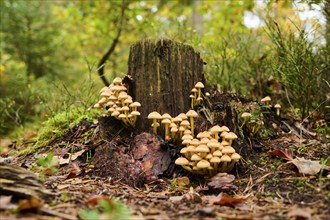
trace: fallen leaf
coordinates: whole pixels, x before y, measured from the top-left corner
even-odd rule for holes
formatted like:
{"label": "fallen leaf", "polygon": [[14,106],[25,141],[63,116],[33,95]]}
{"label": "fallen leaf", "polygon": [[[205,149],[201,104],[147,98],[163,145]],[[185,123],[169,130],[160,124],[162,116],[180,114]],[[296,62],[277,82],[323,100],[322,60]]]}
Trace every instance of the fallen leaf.
{"label": "fallen leaf", "polygon": [[75,160],[80,156],[86,151],[86,149],[82,149],[84,150],[81,150],[75,153],[71,156],[71,160],[74,161]]}
{"label": "fallen leaf", "polygon": [[190,181],[188,177],[185,176],[180,178],[175,179],[178,186],[186,186],[190,184]]}
{"label": "fallen leaf", "polygon": [[169,198],[170,201],[175,202],[181,202],[194,203],[200,203],[202,202],[202,198],[201,197],[198,193],[197,194],[191,186],[189,192],[181,196],[173,196]]}
{"label": "fallen leaf", "polygon": [[235,176],[230,174],[224,173],[218,173],[217,175],[211,178],[207,184],[210,188],[214,189],[225,190],[236,190],[237,188],[233,183],[234,179],[235,181]]}
{"label": "fallen leaf", "polygon": [[214,199],[213,204],[224,206],[236,207],[239,204],[246,200],[245,198],[233,198],[228,195],[229,194],[223,193],[221,193]]}
{"label": "fallen leaf", "polygon": [[88,204],[94,205],[98,204],[101,200],[105,200],[106,201],[110,204],[112,204],[112,200],[109,197],[101,195],[94,195],[87,199],[85,203]]}
{"label": "fallen leaf", "polygon": [[28,199],[25,199],[19,200],[18,204],[18,208],[21,212],[22,211],[37,210],[43,207],[43,201],[36,197],[32,196]]}
{"label": "fallen leaf", "polygon": [[299,220],[297,219],[302,220],[310,220],[312,218],[311,213],[305,210],[300,208],[298,208],[291,210],[287,215],[290,219],[293,218]]}
{"label": "fallen leaf", "polygon": [[75,162],[74,162],[71,164],[72,168],[71,167],[70,172],[67,176],[66,179],[74,178],[83,173],[84,173],[84,169],[80,169],[79,165]]}
{"label": "fallen leaf", "polygon": [[267,153],[270,155],[275,156],[282,159],[288,160],[292,160],[293,158],[293,154],[291,150],[289,149],[280,150],[276,149],[277,150],[268,151]]}
{"label": "fallen leaf", "polygon": [[322,166],[319,161],[317,161],[307,160],[303,158],[298,158],[297,156],[297,158],[290,161],[287,163],[291,163],[293,164],[297,167],[300,174],[305,175],[314,175],[320,172]]}

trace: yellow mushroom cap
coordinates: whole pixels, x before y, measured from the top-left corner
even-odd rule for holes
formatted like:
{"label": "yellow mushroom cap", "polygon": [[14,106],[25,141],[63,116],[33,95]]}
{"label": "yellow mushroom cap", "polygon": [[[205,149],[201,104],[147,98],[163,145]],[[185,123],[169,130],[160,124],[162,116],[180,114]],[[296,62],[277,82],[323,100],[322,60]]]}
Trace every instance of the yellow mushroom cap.
{"label": "yellow mushroom cap", "polygon": [[178,128],[176,127],[172,127],[170,131],[173,133],[174,133],[178,131]]}
{"label": "yellow mushroom cap", "polygon": [[213,156],[210,152],[209,154],[207,154],[205,158],[209,160],[214,157]]}
{"label": "yellow mushroom cap", "polygon": [[133,111],[132,110],[131,115],[136,116],[140,116],[140,112],[137,111]]}
{"label": "yellow mushroom cap", "polygon": [[176,159],[175,164],[178,165],[185,166],[189,164],[189,162],[186,158],[182,157],[180,157]]}
{"label": "yellow mushroom cap", "polygon": [[182,140],[187,140],[185,139],[192,140],[193,138],[193,136],[189,134],[186,134],[182,136]]}
{"label": "yellow mushroom cap", "polygon": [[188,135],[187,134],[191,135],[191,131],[189,130],[185,130],[184,133],[184,135]]}
{"label": "yellow mushroom cap", "polygon": [[126,115],[125,114],[121,114],[117,117],[121,119],[127,118],[126,117]]}
{"label": "yellow mushroom cap", "polygon": [[191,117],[195,118],[198,117],[198,113],[197,112],[193,110],[189,110],[186,114],[187,117]]}
{"label": "yellow mushroom cap", "polygon": [[167,118],[164,119],[160,122],[163,124],[170,124],[171,122],[171,120]]}
{"label": "yellow mushroom cap", "polygon": [[181,122],[182,120],[182,118],[178,116],[174,118],[171,120],[174,122]]}
{"label": "yellow mushroom cap", "polygon": [[185,126],[186,127],[190,125],[189,121],[185,120],[183,120],[180,124],[181,126]]}
{"label": "yellow mushroom cap", "polygon": [[157,120],[162,119],[162,117],[159,113],[154,111],[155,112],[151,112],[148,116],[148,119],[159,119]]}
{"label": "yellow mushroom cap", "polygon": [[235,149],[233,147],[229,146],[225,146],[222,150],[222,153],[225,154],[231,154],[235,153]]}
{"label": "yellow mushroom cap", "polygon": [[217,150],[213,152],[213,156],[215,156],[219,157],[223,155],[221,151],[219,150]]}
{"label": "yellow mushroom cap", "polygon": [[204,88],[204,84],[202,82],[198,82],[195,84],[195,88]]}
{"label": "yellow mushroom cap", "polygon": [[208,147],[211,148],[215,148],[213,149],[220,148],[221,144],[219,142],[209,141],[207,144]]}
{"label": "yellow mushroom cap", "polygon": [[191,157],[191,160],[194,161],[200,161],[202,159],[199,155],[195,154],[194,153]]}
{"label": "yellow mushroom cap", "polygon": [[221,159],[217,156],[213,156],[210,160],[211,163],[220,163],[221,161]]}
{"label": "yellow mushroom cap", "polygon": [[210,131],[212,134],[221,132],[222,130],[220,126],[218,125],[213,126],[210,130]]}
{"label": "yellow mushroom cap", "polygon": [[241,117],[244,118],[250,118],[252,116],[251,113],[245,112],[243,113],[242,113]]}
{"label": "yellow mushroom cap", "polygon": [[281,108],[281,105],[279,104],[275,104],[274,108],[279,109]]}
{"label": "yellow mushroom cap", "polygon": [[181,149],[180,152],[182,154],[188,153],[187,152],[187,147],[185,147]]}
{"label": "yellow mushroom cap", "polygon": [[200,145],[196,147],[194,151],[195,152],[202,153],[206,153],[210,152],[210,149],[205,145]]}
{"label": "yellow mushroom cap", "polygon": [[270,100],[272,99],[268,96],[267,96],[261,99],[262,104],[263,103],[272,101]]}
{"label": "yellow mushroom cap", "polygon": [[172,118],[171,115],[167,114],[169,113],[165,113],[162,115],[162,119],[171,119]]}
{"label": "yellow mushroom cap", "polygon": [[116,116],[120,115],[120,112],[117,110],[116,110],[112,112],[111,116],[115,117]]}
{"label": "yellow mushroom cap", "polygon": [[129,107],[141,107],[141,104],[138,102],[134,102],[130,104]]}
{"label": "yellow mushroom cap", "polygon": [[224,154],[221,158],[221,162],[230,162],[231,160],[230,156],[229,156],[225,154],[225,156]]}
{"label": "yellow mushroom cap", "polygon": [[129,107],[127,106],[123,106],[121,109],[121,111],[129,111]]}
{"label": "yellow mushroom cap", "polygon": [[235,133],[231,132],[228,133],[223,137],[228,140],[233,140],[238,138],[238,137]]}
{"label": "yellow mushroom cap", "polygon": [[187,148],[187,152],[194,152],[194,151],[196,147],[192,145],[189,145]]}
{"label": "yellow mushroom cap", "polygon": [[196,146],[198,146],[200,142],[199,141],[198,139],[195,139],[191,140],[190,144]]}
{"label": "yellow mushroom cap", "polygon": [[191,91],[191,92],[196,93],[198,90],[195,88],[194,87]]}
{"label": "yellow mushroom cap", "polygon": [[233,161],[237,161],[242,157],[237,153],[236,152],[231,155],[231,158]]}
{"label": "yellow mushroom cap", "polygon": [[198,162],[196,166],[198,167],[196,168],[203,169],[210,167],[210,163],[206,160],[202,160]]}
{"label": "yellow mushroom cap", "polygon": [[112,84],[121,84],[122,83],[122,79],[119,77],[115,77],[117,78],[114,78],[112,82],[114,83]]}
{"label": "yellow mushroom cap", "polygon": [[188,118],[185,113],[181,113],[177,116],[179,117],[183,120],[187,120]]}
{"label": "yellow mushroom cap", "polygon": [[205,144],[206,145],[211,141],[209,139],[205,137],[206,138],[202,138],[200,141],[200,144]]}

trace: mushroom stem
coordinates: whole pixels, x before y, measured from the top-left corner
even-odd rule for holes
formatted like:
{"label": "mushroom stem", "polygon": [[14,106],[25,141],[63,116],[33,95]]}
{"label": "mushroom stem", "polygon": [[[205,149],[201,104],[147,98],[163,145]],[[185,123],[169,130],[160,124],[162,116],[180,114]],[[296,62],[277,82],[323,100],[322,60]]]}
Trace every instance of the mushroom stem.
{"label": "mushroom stem", "polygon": [[157,126],[158,128],[157,123],[157,119],[153,119],[153,121],[152,125],[154,134],[157,134]]}
{"label": "mushroom stem", "polygon": [[193,134],[191,134],[194,138],[194,118],[192,117],[190,117],[191,133]]}

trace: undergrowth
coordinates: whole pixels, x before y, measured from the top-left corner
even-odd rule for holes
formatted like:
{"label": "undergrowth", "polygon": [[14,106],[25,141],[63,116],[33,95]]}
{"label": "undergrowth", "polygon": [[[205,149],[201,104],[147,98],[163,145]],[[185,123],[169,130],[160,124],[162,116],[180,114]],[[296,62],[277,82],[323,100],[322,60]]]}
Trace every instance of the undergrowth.
{"label": "undergrowth", "polygon": [[99,112],[94,109],[88,110],[82,107],[77,107],[71,109],[67,111],[61,112],[55,115],[44,122],[42,127],[39,132],[34,145],[23,150],[14,152],[14,154],[21,155],[25,155],[37,151],[49,143],[62,135],[75,125],[76,125],[83,121],[93,121],[99,116]]}

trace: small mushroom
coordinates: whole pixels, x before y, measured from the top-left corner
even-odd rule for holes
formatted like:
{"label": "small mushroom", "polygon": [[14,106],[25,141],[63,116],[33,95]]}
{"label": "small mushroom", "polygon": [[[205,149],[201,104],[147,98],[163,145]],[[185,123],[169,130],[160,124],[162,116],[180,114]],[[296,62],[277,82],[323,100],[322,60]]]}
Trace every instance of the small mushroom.
{"label": "small mushroom", "polygon": [[231,171],[236,163],[241,157],[238,153],[237,154],[236,152],[232,154],[231,157],[231,161],[229,165],[228,163],[228,170],[227,170],[228,172]]}
{"label": "small mushroom", "polygon": [[195,86],[195,87],[198,91],[198,95],[196,100],[199,100],[197,99],[201,97],[201,89],[204,88],[204,84],[201,82],[197,82]]}
{"label": "small mushroom", "polygon": [[[152,125],[154,134],[157,134],[157,128],[159,126],[159,125],[160,124],[156,121],[162,119],[162,117],[159,113],[154,111],[155,112],[151,112],[148,116],[147,118],[153,120],[153,121]],[[157,127],[157,124],[159,124],[158,125]]]}
{"label": "small mushroom", "polygon": [[171,122],[172,121],[168,118],[164,118],[164,116],[161,118],[163,118],[161,122],[163,125],[164,123],[165,129],[165,140],[169,140],[171,139],[169,133],[169,126]]}
{"label": "small mushroom", "polygon": [[267,107],[271,106],[270,105],[271,98],[268,96],[265,97],[261,99],[261,103],[263,104]]}
{"label": "small mushroom", "polygon": [[206,174],[207,171],[207,167],[208,169],[211,165],[210,164],[207,160],[201,160],[196,164],[198,165],[196,165],[198,169],[201,169],[203,174]]}
{"label": "small mushroom", "polygon": [[221,159],[220,157],[222,165],[221,166],[219,169],[220,172],[226,172],[228,169],[228,163],[232,162],[231,161],[231,160],[230,156],[229,156],[225,154],[226,155],[222,155]]}
{"label": "small mushroom", "polygon": [[276,115],[279,116],[280,114],[281,105],[277,103],[277,105],[276,103],[274,107],[276,110]]}
{"label": "small mushroom", "polygon": [[231,132],[228,133],[228,134],[224,136],[225,140],[230,144],[228,145],[232,145],[232,142],[233,140],[238,138],[238,137],[235,133]]}
{"label": "small mushroom", "polygon": [[220,126],[218,125],[214,126],[210,129],[211,134],[215,136],[213,137],[217,140],[219,140],[219,134],[222,130]]}
{"label": "small mushroom", "polygon": [[182,166],[183,168],[191,172],[192,172],[192,169],[187,165],[189,165],[189,161],[185,158],[184,157],[180,157],[176,159],[175,164],[178,165]]}
{"label": "small mushroom", "polygon": [[193,137],[194,135],[194,118],[197,118],[198,116],[197,112],[193,110],[189,110],[186,114],[186,115],[190,120],[190,124],[192,135]]}
{"label": "small mushroom", "polygon": [[245,113],[242,113],[241,117],[243,118],[243,122],[241,126],[241,128],[245,125],[246,121],[247,123],[250,118],[251,118],[252,114],[247,112],[243,112]]}

